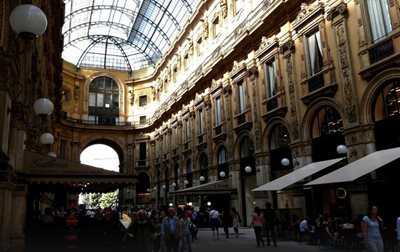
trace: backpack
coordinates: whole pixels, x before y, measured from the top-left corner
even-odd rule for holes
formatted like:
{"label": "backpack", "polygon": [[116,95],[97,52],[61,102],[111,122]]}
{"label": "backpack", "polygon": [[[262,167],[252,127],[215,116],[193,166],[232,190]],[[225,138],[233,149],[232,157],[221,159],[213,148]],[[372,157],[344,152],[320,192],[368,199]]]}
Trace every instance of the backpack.
{"label": "backpack", "polygon": [[198,231],[197,227],[192,223],[189,224],[189,229],[191,233],[192,236],[196,236]]}

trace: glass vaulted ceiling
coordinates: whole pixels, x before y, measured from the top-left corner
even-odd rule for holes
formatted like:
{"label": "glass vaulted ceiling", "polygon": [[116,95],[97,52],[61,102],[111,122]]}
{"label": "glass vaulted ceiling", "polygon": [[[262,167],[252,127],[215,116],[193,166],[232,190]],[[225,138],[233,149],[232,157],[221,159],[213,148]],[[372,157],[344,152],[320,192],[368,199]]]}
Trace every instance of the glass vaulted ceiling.
{"label": "glass vaulted ceiling", "polygon": [[194,11],[202,0],[82,0],[65,0],[65,22],[63,28],[64,44],[63,59],[79,67],[90,67],[131,71],[155,66],[156,62],[166,53]]}

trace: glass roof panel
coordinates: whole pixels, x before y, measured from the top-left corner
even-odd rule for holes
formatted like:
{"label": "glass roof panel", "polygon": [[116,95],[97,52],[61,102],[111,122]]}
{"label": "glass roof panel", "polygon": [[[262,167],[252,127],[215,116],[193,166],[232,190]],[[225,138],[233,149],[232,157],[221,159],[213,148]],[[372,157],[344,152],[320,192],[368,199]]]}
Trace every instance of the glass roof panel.
{"label": "glass roof panel", "polygon": [[63,28],[64,42],[63,58],[79,67],[92,67],[133,71],[147,67],[154,67],[157,62],[168,50],[194,11],[202,1],[198,0],[165,0],[161,1],[153,0],[65,0],[65,20]]}

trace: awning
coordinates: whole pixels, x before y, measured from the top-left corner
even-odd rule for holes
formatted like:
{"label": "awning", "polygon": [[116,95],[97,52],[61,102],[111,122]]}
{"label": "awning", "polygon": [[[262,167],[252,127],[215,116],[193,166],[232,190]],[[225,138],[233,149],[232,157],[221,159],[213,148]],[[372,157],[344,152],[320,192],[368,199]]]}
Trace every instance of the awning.
{"label": "awning", "polygon": [[343,160],[343,158],[334,159],[317,162],[311,163],[300,168],[295,170],[292,172],[281,177],[256,188],[251,191],[274,191],[281,190],[295,183],[316,173],[337,163]]}
{"label": "awning", "polygon": [[200,195],[219,194],[229,194],[237,191],[236,189],[232,187],[230,180],[226,179],[224,180],[216,181],[188,188],[168,193],[171,195]]}
{"label": "awning", "polygon": [[19,173],[19,177],[26,179],[28,183],[43,185],[62,185],[67,186],[71,189],[86,191],[96,191],[101,192],[114,190],[118,188],[136,183],[136,176],[128,174],[120,173],[104,169],[82,164],[77,162],[61,159],[46,155],[29,151],[24,151],[24,156],[23,171]]}
{"label": "awning", "polygon": [[374,152],[351,163],[337,170],[336,170],[306,184],[306,186],[311,185],[328,184],[335,183],[350,182],[355,180],[395,160],[400,158],[400,148],[393,148]]}

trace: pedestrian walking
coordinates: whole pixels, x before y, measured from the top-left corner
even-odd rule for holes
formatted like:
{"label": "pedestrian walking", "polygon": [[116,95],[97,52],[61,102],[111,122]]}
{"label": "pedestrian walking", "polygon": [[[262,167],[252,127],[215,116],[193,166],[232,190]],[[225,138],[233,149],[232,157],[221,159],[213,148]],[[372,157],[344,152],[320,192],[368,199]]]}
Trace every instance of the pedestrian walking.
{"label": "pedestrian walking", "polygon": [[232,224],[236,238],[238,238],[239,233],[239,229],[238,229],[241,224],[241,222],[242,222],[239,214],[234,207],[233,209],[232,207],[231,212]]}
{"label": "pedestrian walking", "polygon": [[212,209],[209,214],[210,221],[211,227],[212,232],[213,230],[213,239],[215,239],[219,240],[219,235],[220,219],[219,213],[216,209]]}
{"label": "pedestrian walking", "polygon": [[259,207],[255,207],[254,212],[252,216],[251,226],[254,228],[255,235],[256,237],[257,247],[260,247],[260,243],[261,244],[263,248],[265,246],[264,241],[261,235],[261,232],[264,227],[265,223],[265,220],[260,208]]}
{"label": "pedestrian walking", "polygon": [[173,207],[168,209],[168,214],[167,216],[163,218],[160,232],[161,236],[164,241],[166,247],[166,251],[169,252],[173,251],[174,252],[178,252],[178,248],[181,235],[181,227],[179,218],[175,215],[175,211]]}
{"label": "pedestrian walking", "polygon": [[382,237],[381,230],[383,226],[382,219],[378,215],[378,207],[374,205],[368,208],[368,215],[364,216],[363,220],[361,224],[362,231],[362,235],[364,240],[365,249],[369,252],[384,252],[384,246]]}
{"label": "pedestrian walking", "polygon": [[270,202],[267,202],[266,205],[266,209],[264,209],[263,213],[265,220],[265,231],[267,242],[267,246],[270,246],[270,240],[271,238],[274,246],[275,247],[277,247],[277,244],[275,234],[275,211],[270,207],[272,207]]}

